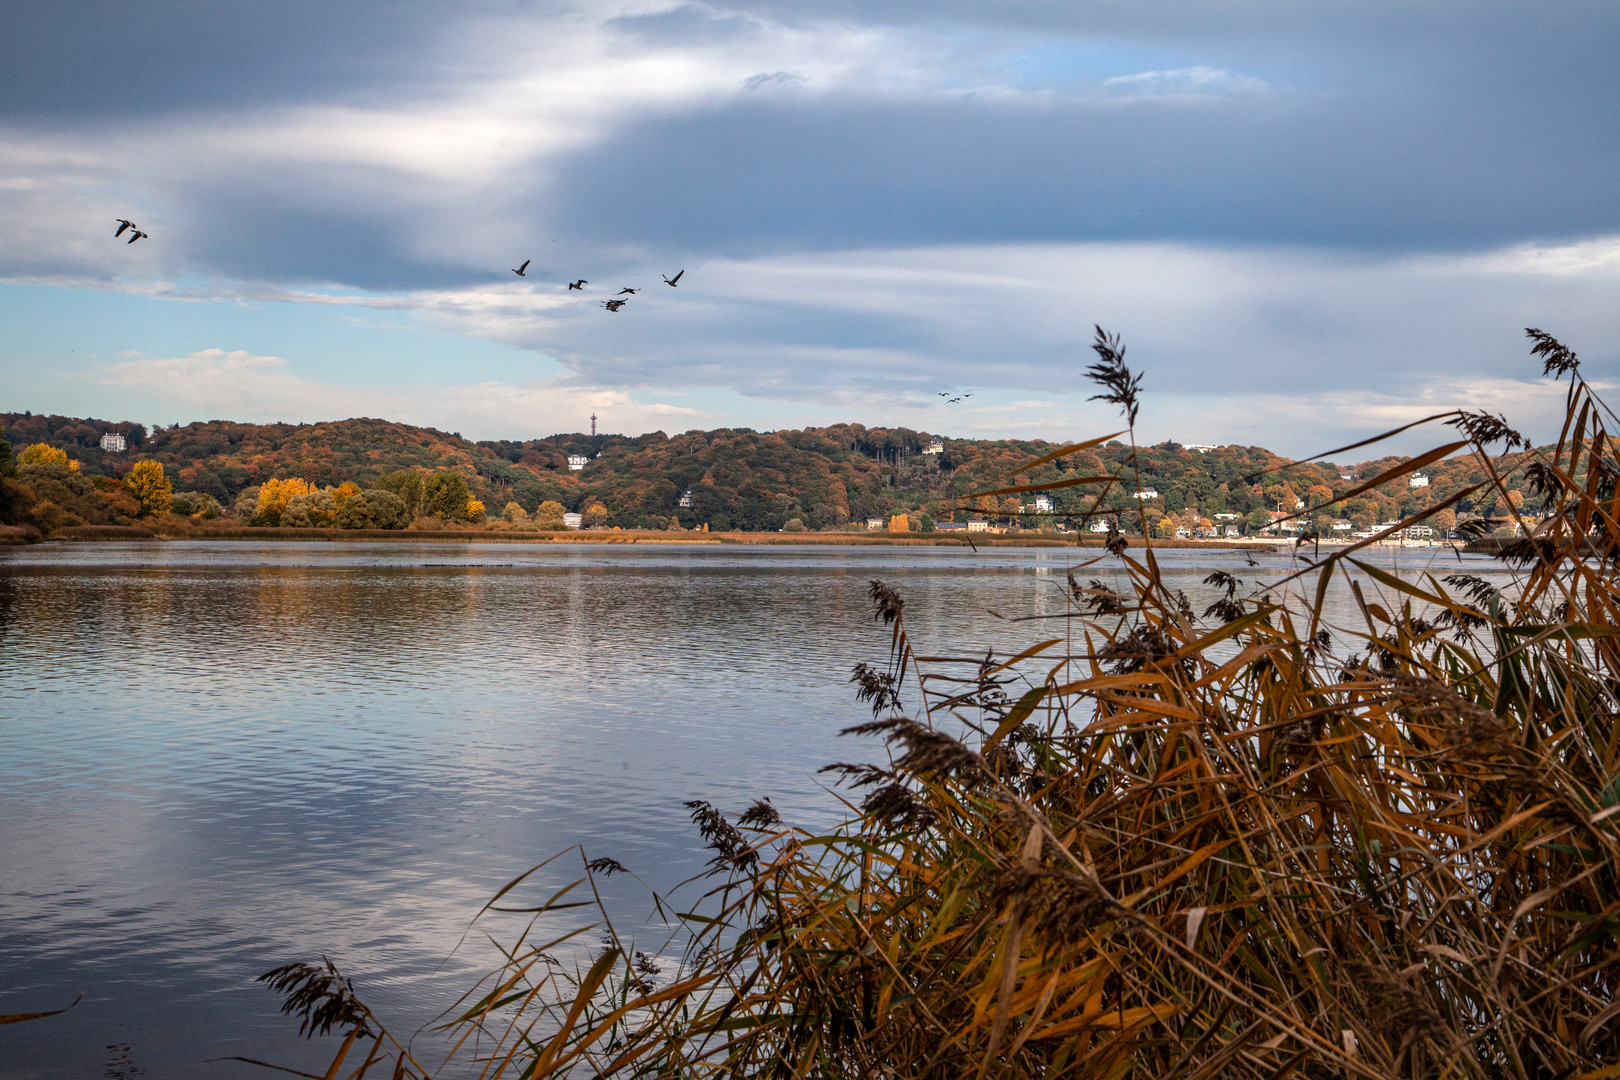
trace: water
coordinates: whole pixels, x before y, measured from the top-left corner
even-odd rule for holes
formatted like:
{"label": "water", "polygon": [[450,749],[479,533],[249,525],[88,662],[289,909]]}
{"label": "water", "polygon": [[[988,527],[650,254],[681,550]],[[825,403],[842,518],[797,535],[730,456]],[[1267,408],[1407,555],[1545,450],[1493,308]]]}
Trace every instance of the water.
{"label": "water", "polygon": [[[766,794],[793,823],[831,824],[839,810],[814,773],[830,760],[870,759],[879,748],[837,740],[837,729],[870,717],[846,684],[852,665],[885,657],[889,632],[872,621],[865,590],[874,576],[901,588],[911,634],[923,652],[1013,651],[1045,636],[1046,624],[1007,620],[1063,611],[1061,586],[1071,550],[587,546],[151,543],[0,550],[0,1013],[54,1009],[90,991],[67,1015],[0,1028],[0,1071],[9,1076],[243,1076],[257,1069],[204,1060],[237,1054],[322,1072],[333,1046],[304,1043],[254,976],[285,961],[331,955],[396,1031],[408,1032],[450,1003],[490,961],[475,941],[452,955],[474,912],[511,876],[572,845],[620,860],[661,891],[700,869],[706,857],[680,803],[700,797],[734,813]],[[1204,607],[1209,569],[1279,578],[1287,560],[1269,555],[1253,570],[1238,552],[1172,551],[1163,558],[1168,580]],[[607,898],[632,924],[650,913],[641,887],[615,876]],[[1407,551],[1370,556],[1407,571],[1433,559],[1440,573],[1459,570],[1454,555]],[[577,852],[536,875],[551,888],[578,876]],[[1467,571],[1502,576],[1493,563],[1470,558]],[[1348,624],[1352,610],[1341,595],[1332,610]]]}

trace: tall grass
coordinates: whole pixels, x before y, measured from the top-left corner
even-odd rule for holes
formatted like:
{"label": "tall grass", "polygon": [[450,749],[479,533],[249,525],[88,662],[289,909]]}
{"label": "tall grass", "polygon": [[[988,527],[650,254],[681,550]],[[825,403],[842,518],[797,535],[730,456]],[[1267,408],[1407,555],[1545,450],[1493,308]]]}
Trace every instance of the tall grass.
{"label": "tall grass", "polygon": [[[1152,548],[1105,552],[1129,577],[1118,591],[1071,573],[1068,610],[1049,636],[1006,658],[920,655],[906,632],[903,597],[874,581],[873,609],[893,633],[887,663],[856,670],[857,690],[874,717],[849,731],[887,746],[886,762],[830,766],[853,802],[849,824],[823,836],[788,827],[764,801],[732,818],[703,803],[688,807],[714,853],[703,900],[674,918],[687,929],[680,966],[666,972],[615,930],[594,880],[622,869],[609,858],[584,864],[578,881],[539,905],[519,902],[531,875],[513,881],[479,916],[518,912],[530,927],[503,947],[506,961],[443,1018],[453,1048],[446,1063],[418,1063],[331,969],[272,972],[293,1010],[337,1024],[347,1040],[327,1075],[426,1076],[441,1070],[482,1076],[1057,1077],[1584,1077],[1620,1077],[1620,729],[1616,723],[1620,470],[1605,424],[1614,417],[1582,379],[1575,356],[1547,335],[1531,331],[1545,374],[1568,380],[1567,417],[1554,447],[1512,458],[1544,500],[1544,519],[1503,553],[1522,573],[1507,592],[1466,574],[1399,579],[1345,548],[1251,594],[1217,573],[1218,601],[1200,613],[1163,581]],[[1460,412],[1429,418],[1456,436],[1370,482],[1385,483],[1452,452],[1473,454],[1499,496],[1507,492],[1493,449],[1528,445],[1499,418]],[[1099,337],[1096,377],[1134,425],[1137,389],[1117,340]],[[1341,575],[1357,598],[1358,626],[1327,631],[1323,603]],[[587,903],[596,923],[554,940],[535,937],[570,904]],[[603,943],[574,966],[553,959],[588,932]],[[1369,599],[1361,583],[1376,582],[1393,604]]]}

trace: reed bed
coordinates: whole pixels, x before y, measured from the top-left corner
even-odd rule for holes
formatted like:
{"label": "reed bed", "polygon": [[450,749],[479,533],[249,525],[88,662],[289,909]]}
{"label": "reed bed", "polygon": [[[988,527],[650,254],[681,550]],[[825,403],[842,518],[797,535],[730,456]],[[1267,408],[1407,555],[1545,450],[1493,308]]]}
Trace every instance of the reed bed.
{"label": "reed bed", "polygon": [[[1164,584],[1151,547],[1101,553],[1128,573],[1129,588],[1110,589],[1075,568],[1066,615],[1016,656],[926,656],[907,635],[903,596],[872,582],[873,612],[892,629],[887,662],[856,669],[855,688],[873,716],[848,732],[881,743],[880,762],[830,766],[852,809],[847,826],[820,836],[784,824],[767,801],[730,816],[702,802],[687,807],[714,854],[698,899],[682,910],[653,899],[684,934],[678,967],[639,953],[595,895],[596,878],[624,870],[610,858],[581,859],[579,879],[541,903],[521,901],[540,868],[512,882],[479,914],[529,920],[502,948],[506,961],[442,1018],[450,1059],[423,1064],[392,1036],[330,965],[286,967],[268,976],[309,1025],[336,1026],[346,1040],[326,1076],[667,1077],[1424,1077],[1602,1078],[1620,1075],[1620,731],[1616,722],[1620,473],[1603,406],[1562,344],[1531,332],[1546,374],[1568,381],[1567,418],[1556,444],[1537,453],[1492,456],[1527,444],[1498,417],[1458,412],[1429,418],[1455,436],[1371,481],[1384,484],[1447,454],[1470,453],[1503,497],[1506,461],[1527,472],[1543,502],[1541,521],[1503,551],[1519,583],[1504,592],[1464,573],[1400,579],[1357,557],[1362,544],[1314,560],[1306,542],[1297,574],[1255,590],[1212,574],[1220,598],[1202,612]],[[1118,340],[1099,334],[1093,377],[1134,427],[1138,388]],[[1359,625],[1329,629],[1322,606],[1337,575],[1358,598]],[[540,932],[584,911],[592,923],[557,937]],[[1105,487],[1120,477],[1067,480]]]}

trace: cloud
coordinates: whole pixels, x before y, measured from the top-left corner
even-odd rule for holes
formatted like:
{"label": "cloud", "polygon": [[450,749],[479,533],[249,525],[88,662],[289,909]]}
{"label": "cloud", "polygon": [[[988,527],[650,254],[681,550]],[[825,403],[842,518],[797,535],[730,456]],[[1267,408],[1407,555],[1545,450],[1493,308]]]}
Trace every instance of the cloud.
{"label": "cloud", "polygon": [[1184,94],[1261,91],[1268,88],[1263,81],[1249,76],[1235,76],[1222,69],[1205,66],[1195,66],[1170,70],[1155,70],[1105,79],[1103,86],[1134,94]]}
{"label": "cloud", "polygon": [[494,381],[469,384],[418,384],[381,388],[336,385],[301,376],[283,358],[210,347],[182,357],[131,360],[101,366],[83,377],[126,393],[124,408],[193,419],[222,417],[257,422],[309,422],[368,415],[466,433],[469,438],[520,438],[584,428],[584,418],[595,410],[612,417],[615,431],[633,434],[660,429],[688,430],[708,418],[700,410],[660,402],[644,403],[623,389],[573,385],[561,380],[532,380],[517,384]]}

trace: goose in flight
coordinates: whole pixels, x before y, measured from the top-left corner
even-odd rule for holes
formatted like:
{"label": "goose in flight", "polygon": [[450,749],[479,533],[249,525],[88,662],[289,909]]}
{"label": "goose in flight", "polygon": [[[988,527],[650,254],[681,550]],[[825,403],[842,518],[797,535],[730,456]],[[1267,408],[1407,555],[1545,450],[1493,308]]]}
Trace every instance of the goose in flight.
{"label": "goose in flight", "polygon": [[611,312],[618,312],[628,301],[625,300],[611,299],[602,302],[604,307]]}
{"label": "goose in flight", "polygon": [[677,287],[678,282],[684,273],[684,269],[674,275],[676,276],[672,279],[667,276],[663,276],[664,283],[672,287]]}
{"label": "goose in flight", "polygon": [[115,238],[122,235],[122,233],[128,229],[136,228],[135,224],[127,219],[116,219],[119,223],[119,227],[115,233]]}
{"label": "goose in flight", "polygon": [[526,277],[526,269],[532,260],[526,260],[520,267],[512,270],[517,276]]}
{"label": "goose in flight", "polygon": [[582,286],[589,283],[584,279],[580,279],[575,282],[571,283],[567,286],[569,290],[582,290]]}
{"label": "goose in flight", "polygon": [[136,241],[149,235],[143,231],[136,229],[132,234],[130,238],[127,242],[129,245],[135,243]]}
{"label": "goose in flight", "polygon": [[641,290],[638,289],[626,287],[621,289],[620,293],[615,295],[627,295],[625,294],[634,295]]}

